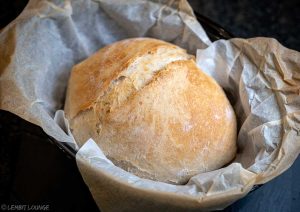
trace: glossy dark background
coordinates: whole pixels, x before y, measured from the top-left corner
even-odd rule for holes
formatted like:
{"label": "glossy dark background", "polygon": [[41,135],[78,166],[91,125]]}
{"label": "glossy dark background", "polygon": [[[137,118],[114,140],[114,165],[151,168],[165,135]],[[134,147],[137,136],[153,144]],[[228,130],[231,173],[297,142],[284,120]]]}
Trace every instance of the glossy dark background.
{"label": "glossy dark background", "polygon": [[[51,211],[94,211],[98,210],[76,167],[74,160],[70,159],[55,146],[49,142],[47,137],[40,128],[29,123],[8,112],[0,111],[0,204],[49,204]],[[225,1],[217,0],[189,0],[194,10],[216,22],[232,33],[237,37],[244,37],[267,36],[276,38],[287,47],[300,51],[300,1],[261,1],[257,0],[251,1],[242,0],[238,1],[229,0]],[[254,211],[258,212],[273,211],[300,211],[300,161],[299,157],[292,167],[283,174],[229,207],[224,211]],[[4,27],[15,18],[26,4],[24,0],[0,1],[0,28]]]}

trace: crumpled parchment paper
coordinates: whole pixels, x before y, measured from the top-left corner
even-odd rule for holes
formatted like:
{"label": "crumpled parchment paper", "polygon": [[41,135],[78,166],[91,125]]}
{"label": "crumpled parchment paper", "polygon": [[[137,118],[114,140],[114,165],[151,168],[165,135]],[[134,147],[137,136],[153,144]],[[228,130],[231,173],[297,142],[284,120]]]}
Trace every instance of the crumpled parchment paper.
{"label": "crumpled parchment paper", "polygon": [[[60,142],[67,142],[78,151],[76,158],[79,169],[101,211],[192,211],[221,209],[247,194],[255,184],[265,183],[289,168],[300,153],[300,53],[281,46],[276,40],[264,38],[221,40],[211,43],[203,29],[196,20],[190,7],[185,0],[68,0],[47,1],[43,0],[31,0],[21,15],[0,33],[0,108],[12,112],[29,121],[42,127],[45,132]],[[238,142],[239,150],[235,161],[224,168],[195,176],[185,185],[173,185],[139,178],[115,166],[104,155],[92,139],[79,149],[68,127],[68,123],[62,111],[68,79],[72,66],[86,58],[100,48],[108,44],[129,37],[154,37],[174,43],[197,55],[197,63],[201,69],[216,79],[228,95],[235,109],[238,118],[239,128]]]}

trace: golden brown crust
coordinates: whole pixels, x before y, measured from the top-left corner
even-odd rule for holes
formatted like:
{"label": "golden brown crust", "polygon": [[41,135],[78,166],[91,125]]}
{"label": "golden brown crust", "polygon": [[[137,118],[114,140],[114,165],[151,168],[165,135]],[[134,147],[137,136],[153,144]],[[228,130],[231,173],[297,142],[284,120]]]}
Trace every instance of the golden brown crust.
{"label": "golden brown crust", "polygon": [[[66,110],[76,140],[82,145],[90,136],[96,141],[106,155],[110,158],[119,166],[141,177],[172,183],[184,183],[192,176],[198,173],[213,170],[221,167],[232,160],[236,151],[236,122],[233,110],[222,89],[215,81],[200,70],[196,65],[193,59],[182,50],[175,46],[164,42],[151,39],[133,39],[128,41],[122,41],[107,47],[74,68],[68,90]],[[102,65],[107,63],[101,60],[112,61],[121,45],[124,50],[119,58],[122,62],[111,64],[112,66]],[[147,57],[149,48],[153,55]],[[157,66],[160,57],[163,62]],[[85,93],[89,96],[84,97]]]}
{"label": "golden brown crust", "polygon": [[[109,45],[101,49],[86,60],[73,67],[69,83],[68,91],[72,91],[67,94],[68,98],[67,99],[65,108],[67,112],[67,116],[71,119],[79,112],[90,108],[97,100],[101,96],[107,91],[111,82],[118,78],[119,74],[127,68],[137,58],[149,53],[150,54],[156,51],[159,47],[166,46],[167,48],[180,49],[176,46],[159,40],[147,38],[140,38],[136,39],[129,39],[117,42],[111,45]],[[73,105],[69,105],[71,101]]]}

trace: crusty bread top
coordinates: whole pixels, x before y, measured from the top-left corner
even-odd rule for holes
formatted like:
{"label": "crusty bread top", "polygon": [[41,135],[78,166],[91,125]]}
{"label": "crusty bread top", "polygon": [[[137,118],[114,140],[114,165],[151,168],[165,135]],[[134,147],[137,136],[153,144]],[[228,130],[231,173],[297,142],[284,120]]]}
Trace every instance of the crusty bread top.
{"label": "crusty bread top", "polygon": [[[185,50],[166,42],[160,40],[148,38],[136,38],[134,39],[129,39],[117,42],[101,49],[86,60],[76,65],[72,70],[71,76],[69,81],[68,90],[73,92],[67,93],[67,100],[65,106],[65,111],[68,118],[71,119],[75,117],[78,113],[92,107],[98,99],[105,95],[114,87],[117,82],[125,76],[131,75],[137,68],[134,67],[135,63],[143,66],[145,72],[150,69],[160,69],[160,67],[154,67],[156,64],[150,56],[156,56],[156,52],[161,50],[161,54],[157,61],[163,61],[165,56],[167,60],[161,67],[173,60],[182,59],[186,59],[192,56],[186,54]],[[137,62],[137,59],[145,57],[146,54],[149,58],[144,58],[145,61],[142,64]],[[134,85],[137,86],[139,80],[135,80]],[[130,72],[132,73],[126,73],[126,71]],[[128,70],[129,68],[134,70]]]}

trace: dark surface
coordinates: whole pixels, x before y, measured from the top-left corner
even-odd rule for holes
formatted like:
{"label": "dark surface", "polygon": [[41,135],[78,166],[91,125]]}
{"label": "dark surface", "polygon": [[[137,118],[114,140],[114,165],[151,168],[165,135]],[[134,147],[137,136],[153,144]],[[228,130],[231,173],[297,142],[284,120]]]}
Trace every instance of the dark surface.
{"label": "dark surface", "polygon": [[67,158],[65,153],[61,151],[54,145],[49,142],[48,138],[40,128],[6,111],[0,111],[0,180],[0,205],[5,204],[36,204],[49,205],[50,211],[99,211],[93,200],[77,169],[75,160]]}
{"label": "dark surface", "polygon": [[[8,112],[0,111],[0,204],[48,204],[51,211],[97,211],[97,208],[77,169],[75,162],[70,159],[55,146],[50,143],[40,128],[29,123]],[[299,39],[300,27],[299,13],[300,7],[298,1],[281,2],[277,1],[222,1],[212,0],[208,1],[198,0],[189,0],[195,10],[213,20],[224,27],[236,36],[241,37],[267,36],[277,38],[284,46],[300,51]],[[226,209],[225,211],[292,211],[300,211],[300,160],[299,157],[292,167],[286,172],[257,190]],[[18,0],[16,1],[0,1],[0,28],[4,26],[16,16],[27,1]]]}
{"label": "dark surface", "polygon": [[300,29],[300,0],[289,0],[285,1],[279,0],[268,1],[264,0],[238,0],[240,1],[232,0],[223,1],[219,0],[189,0],[190,4],[195,10],[219,24],[237,37],[247,38],[260,36],[267,37],[271,37],[275,38],[286,47],[299,51],[300,51],[300,35],[299,37]]}

